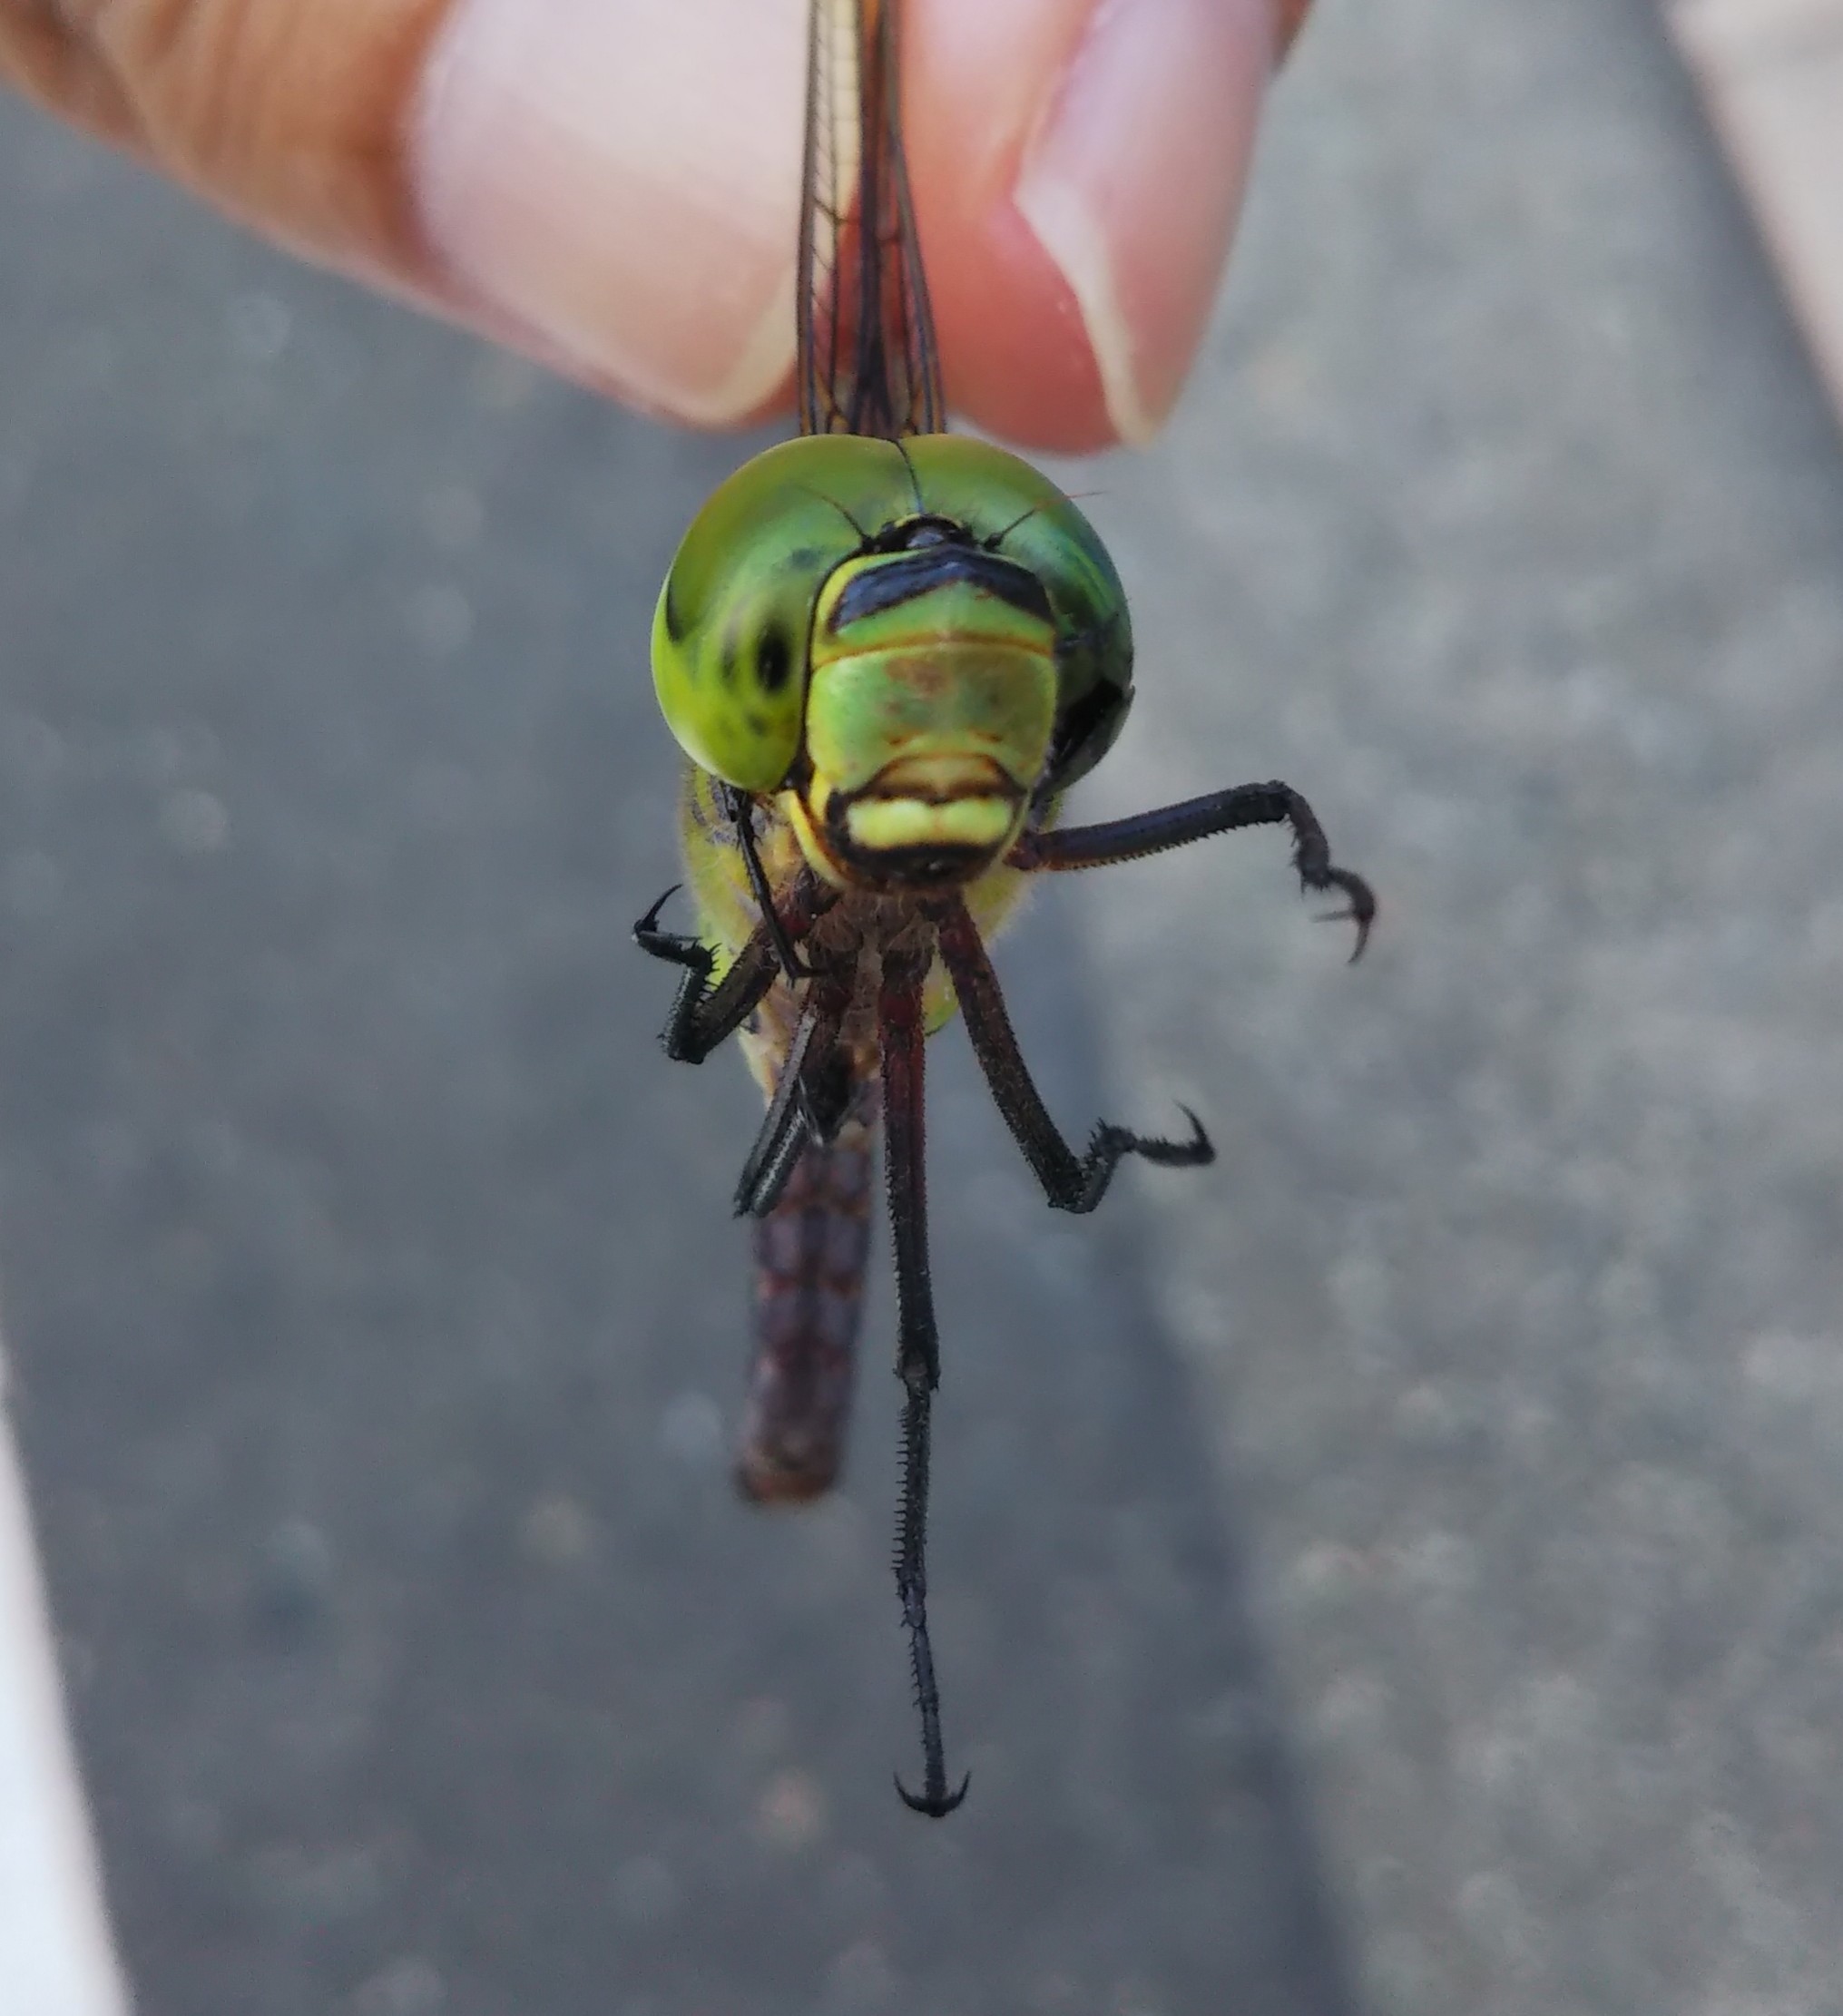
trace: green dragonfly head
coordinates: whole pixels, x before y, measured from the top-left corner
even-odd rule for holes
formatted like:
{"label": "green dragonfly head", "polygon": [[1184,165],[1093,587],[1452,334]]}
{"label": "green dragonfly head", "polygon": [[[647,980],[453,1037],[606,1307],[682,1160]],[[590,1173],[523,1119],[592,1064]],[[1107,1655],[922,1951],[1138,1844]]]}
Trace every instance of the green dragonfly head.
{"label": "green dragonfly head", "polygon": [[1104,547],[1074,504],[1025,462],[985,443],[940,434],[896,442],[830,434],[791,440],[760,454],[718,488],[686,533],[660,596],[652,641],[655,685],[665,718],[691,760],[727,782],[757,794],[792,792],[795,828],[814,867],[833,881],[878,885],[964,879],[979,872],[1014,841],[1030,807],[1083,776],[1111,747],[1132,700],[1132,637],[1123,592]]}

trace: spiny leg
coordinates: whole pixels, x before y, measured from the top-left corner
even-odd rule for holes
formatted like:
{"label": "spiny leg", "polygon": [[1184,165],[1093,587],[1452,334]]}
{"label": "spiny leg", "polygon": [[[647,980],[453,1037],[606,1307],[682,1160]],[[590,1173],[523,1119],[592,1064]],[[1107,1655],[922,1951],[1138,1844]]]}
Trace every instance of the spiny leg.
{"label": "spiny leg", "polygon": [[634,941],[645,953],[682,968],[684,974],[660,1039],[670,1059],[700,1064],[743,1024],[768,992],[777,975],[777,964],[765,927],[759,926],[716,986],[710,984],[717,954],[697,939],[657,929],[657,917],[674,889],[668,889],[633,927]]}
{"label": "spiny leg", "polygon": [[811,976],[809,970],[798,957],[791,935],[784,929],[773,902],[771,889],[756,845],[753,822],[753,798],[750,793],[725,782],[715,786],[717,799],[730,817],[744,860],[746,874],[766,926],[780,974],[791,984]]}
{"label": "spiny leg", "polygon": [[1327,838],[1308,802],[1288,785],[1278,780],[1239,787],[1122,819],[1084,827],[1024,834],[1009,852],[1008,864],[1023,870],[1068,871],[1123,862],[1244,827],[1286,823],[1294,835],[1294,866],[1307,889],[1342,891],[1349,906],[1323,921],[1354,921],[1358,930],[1352,962],[1362,954],[1376,913],[1375,896],[1364,878],[1332,864]]}
{"label": "spiny leg", "polygon": [[895,1559],[897,1585],[908,1636],[925,1763],[925,1789],[917,1796],[897,1779],[897,1793],[913,1810],[938,1818],[954,1810],[966,1796],[969,1777],[949,1792],[926,1610],[926,1540],[931,1446],[931,1404],[939,1376],[939,1355],[927,1254],[924,1159],[924,1040],[920,989],[926,961],[900,963],[887,956],[877,1005],[885,1113],[887,1187],[896,1255],[898,1321],[897,1374],[905,1387],[901,1440],[901,1483]]}
{"label": "spiny leg", "polygon": [[773,1209],[807,1140],[809,1130],[799,1076],[817,1029],[817,1012],[810,999],[802,1011],[760,1130],[738,1179],[731,1203],[737,1215],[761,1217]]}
{"label": "spiny leg", "polygon": [[820,978],[810,987],[760,1129],[740,1177],[732,1200],[737,1214],[762,1218],[773,1209],[808,1140],[823,1147],[835,1139],[851,1100],[848,1078],[838,1068],[843,1062],[837,1041],[849,1002],[849,989],[830,978]]}
{"label": "spiny leg", "polygon": [[765,916],[715,987],[709,981],[718,955],[696,938],[659,929],[660,913],[679,885],[667,889],[632,929],[635,941],[646,953],[685,970],[662,1039],[669,1058],[699,1064],[744,1023],[775,981],[779,967],[774,935],[801,939],[837,898],[804,870],[796,882],[784,917],[770,909],[776,928],[771,931]]}
{"label": "spiny leg", "polygon": [[1118,1164],[1128,1153],[1163,1166],[1199,1166],[1214,1160],[1214,1150],[1195,1115],[1183,1108],[1194,1133],[1189,1142],[1143,1137],[1106,1122],[1096,1126],[1085,1155],[1078,1157],[1066,1144],[1035,1088],[1019,1050],[998,982],[975,926],[961,898],[953,896],[931,907],[936,926],[938,949],[948,972],[977,1059],[999,1110],[1054,1208],[1079,1214],[1093,1210],[1103,1196]]}
{"label": "spiny leg", "polygon": [[683,885],[678,883],[669,886],[632,928],[635,944],[650,955],[707,977],[715,962],[715,954],[700,940],[688,935],[668,932],[659,928],[659,919],[664,906]]}

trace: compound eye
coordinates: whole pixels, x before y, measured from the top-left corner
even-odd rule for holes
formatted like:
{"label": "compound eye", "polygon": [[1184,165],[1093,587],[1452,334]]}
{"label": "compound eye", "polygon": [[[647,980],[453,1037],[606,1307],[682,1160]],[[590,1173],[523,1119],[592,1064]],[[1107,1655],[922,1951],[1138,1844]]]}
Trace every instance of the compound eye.
{"label": "compound eye", "polygon": [[1133,699],[1133,690],[1101,680],[1059,713],[1054,728],[1046,773],[1050,788],[1062,791],[1089,771],[1103,758],[1117,738]]}
{"label": "compound eye", "polygon": [[732,475],[706,502],[680,544],[656,611],[652,651],[655,687],[664,717],[683,749],[699,767],[739,788],[765,792],[779,788],[798,761],[803,725],[812,610],[832,571],[864,547],[867,527],[882,527],[912,504],[914,491],[899,450],[891,443],[849,437],[809,436],[769,448]]}

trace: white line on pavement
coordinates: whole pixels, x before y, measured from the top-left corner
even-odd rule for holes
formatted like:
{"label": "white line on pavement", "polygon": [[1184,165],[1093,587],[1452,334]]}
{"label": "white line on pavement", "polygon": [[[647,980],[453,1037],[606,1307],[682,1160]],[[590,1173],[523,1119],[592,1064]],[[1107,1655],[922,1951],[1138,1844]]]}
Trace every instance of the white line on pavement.
{"label": "white line on pavement", "polygon": [[5,1404],[5,1358],[0,1355],[0,2016],[127,2016],[129,2001],[107,1927],[96,1861],[64,1715],[45,1597],[37,1564],[27,1503]]}

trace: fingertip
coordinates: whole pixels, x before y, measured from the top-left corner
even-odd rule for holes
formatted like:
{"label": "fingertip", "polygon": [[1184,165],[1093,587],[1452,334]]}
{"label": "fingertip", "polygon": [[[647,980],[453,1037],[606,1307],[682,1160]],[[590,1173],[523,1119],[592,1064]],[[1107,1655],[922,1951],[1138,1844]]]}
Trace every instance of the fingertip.
{"label": "fingertip", "polygon": [[1008,439],[1045,452],[1079,453],[1105,448],[1118,439],[1087,328],[1073,290],[1029,223],[1008,196],[995,201],[978,225],[955,238],[936,234],[942,250],[929,258],[930,285],[944,358],[950,405],[971,423]]}
{"label": "fingertip", "polygon": [[1203,333],[1234,223],[1277,24],[1269,0],[935,0],[913,13],[907,40],[909,144],[951,400],[978,424],[1033,445],[1073,450],[1149,438],[1170,411]]}

